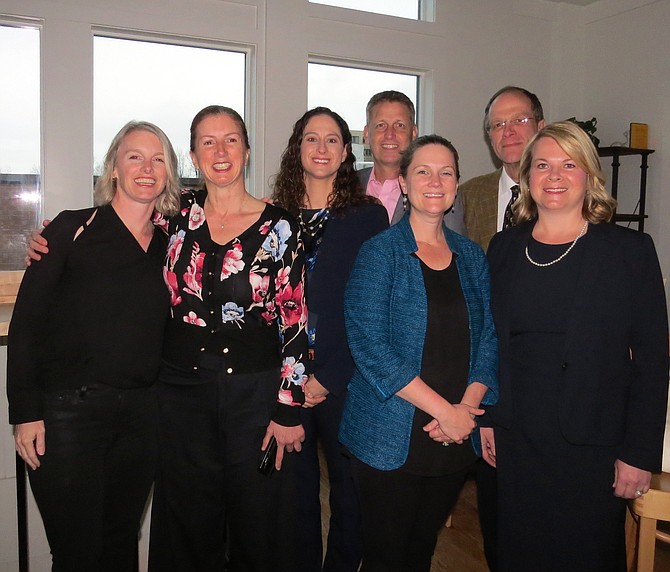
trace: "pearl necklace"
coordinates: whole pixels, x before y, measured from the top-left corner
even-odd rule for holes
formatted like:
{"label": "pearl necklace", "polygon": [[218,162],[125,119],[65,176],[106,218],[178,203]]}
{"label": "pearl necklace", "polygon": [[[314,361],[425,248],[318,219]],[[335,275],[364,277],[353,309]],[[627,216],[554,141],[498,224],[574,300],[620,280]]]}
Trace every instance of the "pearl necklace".
{"label": "pearl necklace", "polygon": [[307,235],[313,238],[323,227],[328,221],[330,212],[328,208],[324,208],[316,211],[312,216],[309,221],[305,221],[303,216],[306,209],[301,209],[298,216],[298,221],[303,232]]}
{"label": "pearl necklace", "polygon": [[588,221],[585,221],[583,226],[581,230],[577,236],[571,244],[564,253],[554,260],[550,262],[546,263],[539,263],[535,261],[531,258],[529,254],[528,245],[526,245],[525,252],[526,257],[529,262],[534,265],[538,267],[547,267],[552,265],[560,261],[567,256],[567,255],[574,247],[578,241],[585,233],[587,229],[588,225]]}

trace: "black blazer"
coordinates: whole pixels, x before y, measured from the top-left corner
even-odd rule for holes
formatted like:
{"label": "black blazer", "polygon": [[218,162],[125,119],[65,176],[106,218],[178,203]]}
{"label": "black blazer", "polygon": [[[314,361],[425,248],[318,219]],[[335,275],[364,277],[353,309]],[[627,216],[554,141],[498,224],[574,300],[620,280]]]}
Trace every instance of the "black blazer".
{"label": "black blazer", "polygon": [[[665,296],[661,272],[652,239],[648,235],[608,223],[589,224],[589,237],[567,324],[566,339],[561,367],[564,383],[559,405],[559,422],[564,436],[570,443],[618,447],[618,459],[636,467],[652,471],[660,471],[668,392],[668,326]],[[514,421],[513,410],[514,390],[508,366],[510,329],[509,299],[522,294],[516,284],[519,265],[526,263],[524,251],[534,225],[534,220],[497,234],[490,243],[488,254],[491,270],[492,306],[499,342],[500,370],[500,398],[498,404],[488,411],[494,424],[509,428]]]}

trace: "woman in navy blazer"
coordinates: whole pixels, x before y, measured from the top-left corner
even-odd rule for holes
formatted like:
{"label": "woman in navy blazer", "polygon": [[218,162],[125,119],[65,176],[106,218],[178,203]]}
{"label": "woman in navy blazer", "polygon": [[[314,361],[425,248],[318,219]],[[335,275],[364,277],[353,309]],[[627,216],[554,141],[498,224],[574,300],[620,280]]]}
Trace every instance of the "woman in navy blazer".
{"label": "woman in navy blazer", "polygon": [[409,214],[391,228],[367,241],[360,250],[345,293],[345,314],[348,340],[356,367],[350,386],[339,437],[353,456],[354,477],[358,487],[363,519],[363,571],[429,571],[438,531],[454,505],[469,466],[476,460],[475,447],[466,441],[476,427],[475,416],[481,414],[480,404],[493,404],[497,396],[497,364],[496,339],[490,310],[488,267],[481,247],[443,225],[443,213],[453,205],[459,177],[457,152],[446,139],[433,135],[418,138],[407,150],[401,162],[400,183],[411,207]]}
{"label": "woman in navy blazer", "polygon": [[498,469],[500,511],[499,515],[500,571],[625,571],[624,523],[626,500],[642,495],[649,489],[651,471],[659,471],[668,391],[668,333],[665,297],[658,260],[650,236],[608,223],[616,205],[606,192],[597,153],[586,133],[570,122],[546,125],[529,144],[521,161],[521,197],[515,212],[519,226],[500,233],[492,240],[488,253],[491,267],[492,305],[500,346],[500,401],[489,411],[495,429],[482,429],[484,458]]}
{"label": "woman in navy blazer", "polygon": [[[351,147],[352,137],[346,122],[336,113],[325,107],[318,107],[306,112],[295,124],[286,149],[282,156],[281,167],[274,184],[274,199],[298,218],[306,251],[306,293],[310,345],[309,378],[305,385],[305,404],[301,412],[301,420],[305,430],[305,440],[297,460],[297,480],[300,484],[298,498],[294,501],[298,511],[300,530],[299,572],[357,572],[361,557],[360,514],[349,461],[338,442],[338,430],[347,393],[346,387],[354,367],[347,343],[344,322],[344,289],[359,248],[369,238],[389,226],[385,208],[375,199],[366,195],[354,170],[355,159]],[[320,470],[317,446],[320,442],[327,464],[330,486],[330,523],[326,553],[323,557],[320,496]]]}

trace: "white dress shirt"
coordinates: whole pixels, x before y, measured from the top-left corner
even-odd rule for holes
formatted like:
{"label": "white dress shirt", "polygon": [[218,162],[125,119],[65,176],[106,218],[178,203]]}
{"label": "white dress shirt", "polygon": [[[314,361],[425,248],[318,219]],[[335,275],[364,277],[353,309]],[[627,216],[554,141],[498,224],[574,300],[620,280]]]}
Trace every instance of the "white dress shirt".
{"label": "white dress shirt", "polygon": [[509,177],[509,176],[503,167],[499,181],[498,198],[497,221],[497,232],[501,231],[503,227],[504,215],[507,206],[512,196],[511,187],[518,184]]}

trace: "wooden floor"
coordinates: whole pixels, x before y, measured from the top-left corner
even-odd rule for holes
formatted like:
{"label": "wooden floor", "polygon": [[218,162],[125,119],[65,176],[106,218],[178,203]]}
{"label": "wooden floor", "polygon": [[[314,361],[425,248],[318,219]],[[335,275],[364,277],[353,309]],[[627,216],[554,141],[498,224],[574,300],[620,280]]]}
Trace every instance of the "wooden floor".
{"label": "wooden floor", "polygon": [[[476,488],[474,481],[468,480],[465,485],[452,516],[452,528],[445,528],[440,532],[430,572],[489,572],[483,553],[483,549],[477,513]],[[327,502],[329,489],[327,476],[323,470],[325,463],[322,458],[321,493],[323,537],[325,547],[330,513]],[[657,542],[654,572],[670,572],[670,545]]]}

